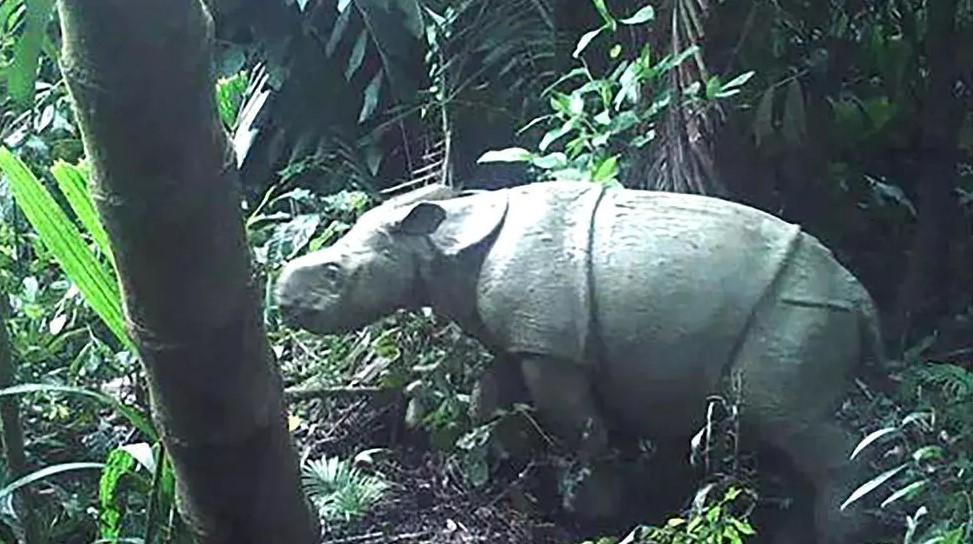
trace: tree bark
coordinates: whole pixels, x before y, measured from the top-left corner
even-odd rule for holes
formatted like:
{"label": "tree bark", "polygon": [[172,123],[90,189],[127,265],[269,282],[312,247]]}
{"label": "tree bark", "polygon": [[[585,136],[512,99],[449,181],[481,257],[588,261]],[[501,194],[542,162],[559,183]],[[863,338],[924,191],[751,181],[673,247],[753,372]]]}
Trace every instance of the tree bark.
{"label": "tree bark", "polygon": [[921,119],[921,140],[923,161],[920,167],[918,225],[911,249],[906,275],[898,294],[897,310],[892,328],[893,337],[907,343],[917,320],[934,318],[945,311],[950,287],[949,252],[953,221],[960,212],[956,195],[958,148],[958,134],[966,114],[961,97],[957,94],[956,83],[959,76],[957,61],[959,51],[955,46],[957,0],[941,0],[928,3],[928,29],[926,33],[926,60],[928,67],[928,79]]}
{"label": "tree bark", "polygon": [[260,289],[251,266],[240,209],[241,196],[234,161],[216,112],[212,72],[213,22],[200,0],[100,0],[95,2],[57,1],[64,39],[62,69],[73,99],[91,171],[92,192],[111,240],[121,283],[128,328],[138,348],[150,386],[153,415],[176,472],[179,512],[200,543],[310,543],[319,539],[317,522],[300,490],[297,462],[287,430],[280,377],[271,353],[260,314]]}

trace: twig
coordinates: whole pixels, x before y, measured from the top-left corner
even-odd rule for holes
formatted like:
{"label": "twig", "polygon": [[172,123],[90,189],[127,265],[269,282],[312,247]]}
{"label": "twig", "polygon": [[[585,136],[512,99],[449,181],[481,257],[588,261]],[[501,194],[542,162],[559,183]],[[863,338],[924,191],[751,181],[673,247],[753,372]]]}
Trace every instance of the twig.
{"label": "twig", "polygon": [[317,398],[351,397],[360,396],[371,396],[394,391],[394,388],[380,387],[311,387],[309,388],[289,388],[284,391],[284,397],[287,402],[292,402]]}
{"label": "twig", "polygon": [[379,194],[388,195],[392,195],[400,191],[414,187],[414,186],[423,184],[426,180],[426,178],[422,178],[418,180],[410,180],[389,188],[381,190]]}
{"label": "twig", "polygon": [[387,535],[383,532],[375,532],[323,541],[322,544],[353,544],[379,540],[384,543],[393,543],[427,536],[431,535],[429,531],[417,531],[419,532],[405,533],[397,535]]}
{"label": "twig", "polygon": [[536,464],[535,460],[531,460],[525,468],[520,472],[515,480],[511,482],[499,493],[490,500],[486,505],[488,507],[492,507],[504,497],[516,486],[523,482],[526,478],[533,470]]}

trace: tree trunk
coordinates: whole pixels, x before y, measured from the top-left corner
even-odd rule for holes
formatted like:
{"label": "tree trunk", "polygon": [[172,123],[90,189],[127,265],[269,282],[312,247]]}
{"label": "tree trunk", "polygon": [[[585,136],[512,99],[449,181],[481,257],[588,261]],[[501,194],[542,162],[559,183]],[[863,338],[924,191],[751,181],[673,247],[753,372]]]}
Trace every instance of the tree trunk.
{"label": "tree trunk", "polygon": [[928,29],[926,33],[926,60],[928,67],[928,80],[921,120],[923,161],[920,167],[918,225],[911,249],[906,275],[899,291],[896,315],[892,328],[893,337],[907,343],[917,320],[932,319],[946,310],[950,283],[948,262],[952,223],[960,211],[955,193],[957,176],[958,134],[965,115],[962,101],[956,90],[958,50],[955,46],[957,0],[941,0],[928,3]]}
{"label": "tree trunk", "polygon": [[318,540],[317,522],[300,490],[298,466],[287,431],[281,384],[259,312],[260,288],[251,269],[240,209],[241,198],[236,169],[217,115],[212,74],[213,22],[200,0],[101,0],[94,2],[58,0],[64,42],[62,69],[71,92],[91,169],[92,191],[111,240],[124,296],[127,325],[140,353],[150,386],[153,415],[175,469],[180,513],[200,543],[310,543]]}

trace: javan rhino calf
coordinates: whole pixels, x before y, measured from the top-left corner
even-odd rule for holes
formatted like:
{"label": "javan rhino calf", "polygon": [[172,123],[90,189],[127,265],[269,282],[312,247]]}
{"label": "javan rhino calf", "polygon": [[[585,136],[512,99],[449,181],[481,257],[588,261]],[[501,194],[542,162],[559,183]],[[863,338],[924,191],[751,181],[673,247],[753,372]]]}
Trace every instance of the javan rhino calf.
{"label": "javan rhino calf", "polygon": [[646,437],[684,437],[703,425],[706,396],[721,393],[731,372],[740,380],[742,435],[779,449],[815,487],[815,522],[818,543],[848,542],[857,517],[838,506],[860,480],[849,455],[855,442],[837,424],[833,415],[864,359],[882,360],[877,315],[867,291],[816,238],[769,214],[735,203],[705,196],[618,189],[577,182],[553,182],[445,198],[446,187],[428,188],[393,199],[365,213],[349,232],[332,246],[296,259],[285,266],[276,291],[283,314],[292,322],[317,333],[336,333],[360,328],[395,310],[430,306],[439,314],[452,319],[494,353],[517,360],[535,408],[553,432],[591,457],[607,449],[606,414]]}

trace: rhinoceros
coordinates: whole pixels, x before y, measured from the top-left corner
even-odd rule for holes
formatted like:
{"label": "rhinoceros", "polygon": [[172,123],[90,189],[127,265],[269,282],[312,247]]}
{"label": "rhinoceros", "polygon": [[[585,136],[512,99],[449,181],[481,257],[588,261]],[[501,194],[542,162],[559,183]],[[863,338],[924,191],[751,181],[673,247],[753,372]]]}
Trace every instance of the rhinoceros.
{"label": "rhinoceros", "polygon": [[782,451],[814,487],[817,542],[845,542],[858,518],[838,507],[859,479],[858,468],[848,459],[854,443],[833,416],[862,362],[883,360],[878,320],[870,294],[822,243],[796,225],[742,204],[707,196],[603,187],[592,183],[559,181],[465,194],[437,185],[392,199],[368,211],[334,245],[294,259],[285,266],[277,283],[277,299],[286,320],[316,333],[338,333],[362,327],[398,309],[430,308],[455,322],[495,354],[518,361],[530,398],[546,426],[589,457],[606,450],[608,420],[647,437],[684,437],[704,423],[707,396],[722,393],[733,375],[742,401],[741,424],[744,436]]}

